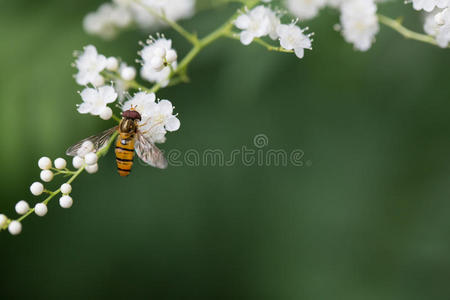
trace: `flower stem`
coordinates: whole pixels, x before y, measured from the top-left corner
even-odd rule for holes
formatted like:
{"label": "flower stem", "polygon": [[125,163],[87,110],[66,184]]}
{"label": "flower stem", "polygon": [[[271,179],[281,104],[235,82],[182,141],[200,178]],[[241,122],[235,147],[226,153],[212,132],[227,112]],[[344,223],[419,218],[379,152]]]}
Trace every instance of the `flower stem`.
{"label": "flower stem", "polygon": [[[198,41],[181,61],[176,70],[172,71],[168,77],[169,81],[176,75],[179,75],[185,77],[186,71],[187,73],[187,68],[190,63],[203,49],[216,40],[222,37],[226,36],[230,33],[233,26],[235,20],[239,13],[240,12],[236,12],[233,16],[228,19],[225,23],[211,33],[200,39]],[[260,0],[251,0],[245,2],[243,8],[251,8],[258,4]],[[150,90],[150,92],[157,92],[162,86],[159,84],[155,84]]]}
{"label": "flower stem", "polygon": [[396,31],[406,38],[415,40],[419,41],[433,45],[438,46],[438,45],[434,37],[428,35],[415,32],[403,26],[400,19],[395,20],[386,16],[379,14],[377,14],[379,22],[387,26]]}
{"label": "flower stem", "polygon": [[[294,53],[294,51],[292,50],[285,49],[279,46],[274,46],[259,38],[255,38],[253,41],[258,44],[262,46],[268,50],[271,51],[281,52],[286,53]],[[226,36],[226,37],[237,40],[240,40],[239,33],[233,32],[229,32]]]}

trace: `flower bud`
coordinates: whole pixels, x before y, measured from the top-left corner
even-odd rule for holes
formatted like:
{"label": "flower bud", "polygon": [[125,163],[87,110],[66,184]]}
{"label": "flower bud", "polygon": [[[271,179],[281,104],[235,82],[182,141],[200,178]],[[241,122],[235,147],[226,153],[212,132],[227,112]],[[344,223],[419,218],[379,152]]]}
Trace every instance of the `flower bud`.
{"label": "flower bud", "polygon": [[50,159],[51,158],[45,157],[41,157],[38,162],[38,165],[40,169],[45,170],[50,169],[52,167],[52,163]]}
{"label": "flower bud", "polygon": [[15,209],[18,214],[22,215],[26,214],[29,210],[30,209],[28,203],[26,201],[22,200],[16,203],[18,204],[15,205]]}
{"label": "flower bud", "polygon": [[35,182],[30,186],[30,190],[33,195],[38,196],[42,194],[44,190],[44,187],[42,183],[38,182]]}

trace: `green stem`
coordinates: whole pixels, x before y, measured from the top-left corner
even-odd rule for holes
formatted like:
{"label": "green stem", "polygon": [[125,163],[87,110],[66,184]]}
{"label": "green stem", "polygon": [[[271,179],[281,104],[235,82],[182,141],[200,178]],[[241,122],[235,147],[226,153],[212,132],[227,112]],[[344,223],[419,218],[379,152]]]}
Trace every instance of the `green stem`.
{"label": "green stem", "polygon": [[406,38],[415,40],[427,43],[433,45],[438,46],[438,45],[434,37],[428,35],[415,32],[407,28],[402,25],[400,20],[395,20],[383,15],[379,14],[377,14],[379,22],[387,26],[396,31]]}
{"label": "green stem", "polygon": [[[279,46],[274,46],[259,38],[255,38],[253,41],[257,44],[261,45],[262,46],[268,50],[271,51],[281,52],[286,53],[294,53],[294,51],[285,49]],[[230,32],[225,36],[231,39],[238,40],[240,40],[239,33],[234,32]]]}
{"label": "green stem", "polygon": [[[175,76],[175,75],[179,75],[183,76],[187,72],[187,68],[190,63],[203,49],[216,40],[222,37],[226,36],[230,33],[234,23],[234,21],[239,14],[237,11],[233,16],[228,19],[225,23],[215,30],[198,41],[188,53],[182,60],[175,71],[171,72],[168,78],[169,80]],[[252,0],[245,3],[244,7],[251,8],[258,4],[260,0]],[[151,88],[150,92],[157,92],[161,88],[161,84],[157,84]]]}

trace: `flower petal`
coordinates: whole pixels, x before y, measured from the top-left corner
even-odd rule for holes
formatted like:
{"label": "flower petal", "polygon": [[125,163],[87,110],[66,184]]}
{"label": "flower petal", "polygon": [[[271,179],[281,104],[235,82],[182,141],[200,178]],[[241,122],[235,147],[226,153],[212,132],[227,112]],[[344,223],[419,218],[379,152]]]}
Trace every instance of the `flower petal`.
{"label": "flower petal", "polygon": [[80,104],[77,109],[79,113],[84,114],[89,113],[91,108],[91,105],[89,103],[85,103],[85,102],[81,104]]}
{"label": "flower petal", "polygon": [[158,102],[158,107],[161,114],[166,115],[171,115],[173,111],[173,107],[171,102],[169,100],[165,100],[165,99]]}
{"label": "flower petal", "polygon": [[175,131],[179,129],[180,127],[180,122],[178,118],[174,116],[172,116],[172,117],[168,119],[165,125],[165,127],[167,130],[168,131]]}

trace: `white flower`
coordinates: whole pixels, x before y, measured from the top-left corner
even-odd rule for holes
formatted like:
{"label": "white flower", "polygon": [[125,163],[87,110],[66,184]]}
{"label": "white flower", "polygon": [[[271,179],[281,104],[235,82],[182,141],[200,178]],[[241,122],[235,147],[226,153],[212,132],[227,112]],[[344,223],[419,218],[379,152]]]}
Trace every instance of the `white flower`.
{"label": "white flower", "polygon": [[59,203],[62,208],[68,208],[72,207],[73,203],[73,199],[69,196],[68,195],[64,195],[59,199]]}
{"label": "white flower", "polygon": [[157,40],[149,40],[147,43],[139,53],[142,58],[142,63],[141,76],[145,79],[151,82],[157,82],[166,87],[169,81],[168,78],[170,76],[171,70],[170,66],[175,70],[177,65],[176,61],[177,57],[176,51],[172,47],[172,41],[163,37],[159,37]]}
{"label": "white flower", "polygon": [[379,30],[378,20],[376,14],[377,8],[373,0],[345,0],[341,6],[341,17],[340,17],[342,28],[342,33],[346,41],[350,43],[353,43],[356,49],[362,51],[367,51],[371,46],[375,36]]}
{"label": "white flower", "polygon": [[114,102],[117,98],[117,94],[112,86],[103,86],[99,88],[86,88],[80,93],[83,103],[78,106],[78,111],[82,114],[89,113],[93,115],[100,115],[106,111],[104,110],[108,110],[107,104]]}
{"label": "white flower", "polygon": [[173,108],[172,103],[168,100],[161,100],[158,102],[155,101],[156,97],[153,93],[149,94],[144,92],[140,92],[135,94],[133,98],[126,102],[124,104],[122,108],[124,111],[129,109],[133,106],[141,115],[142,120],[139,124],[143,127],[139,128],[151,142],[157,143],[161,143],[165,142],[165,135],[167,131],[175,131],[179,129],[180,125],[180,121],[173,113]]}
{"label": "white flower", "polygon": [[304,30],[303,30],[294,24],[286,25],[282,24],[278,26],[277,30],[280,40],[280,45],[285,49],[289,50],[293,50],[298,58],[303,58],[304,54],[304,49],[311,49],[311,41],[308,35],[303,34]]}
{"label": "white flower", "polygon": [[414,10],[424,10],[428,12],[429,12],[433,11],[435,7],[441,8],[445,8],[449,6],[450,5],[450,1],[448,0],[412,0]]}
{"label": "white flower", "polygon": [[0,229],[2,229],[6,224],[8,220],[8,219],[4,214],[0,214]]}
{"label": "white flower", "polygon": [[8,227],[8,231],[13,235],[17,235],[21,233],[22,229],[22,226],[20,222],[15,220],[11,222]]}
{"label": "white flower", "polygon": [[195,0],[169,0],[171,1],[165,0],[142,0],[143,4],[149,6],[155,11],[162,14],[172,21],[176,21],[177,20],[191,17],[193,15],[195,8]]}
{"label": "white flower", "polygon": [[62,194],[66,194],[66,195],[71,193],[72,189],[71,185],[67,183],[65,183],[61,185],[60,190]]}
{"label": "white flower", "polygon": [[122,6],[109,3],[104,3],[99,7],[97,11],[89,13],[83,20],[83,26],[86,32],[96,35],[100,36],[106,39],[110,39],[116,36],[120,29],[124,28],[130,25],[132,21],[132,13],[126,8]]}
{"label": "white flower", "polygon": [[319,10],[327,4],[327,0],[287,0],[286,5],[289,11],[294,15],[298,17],[303,20],[305,19],[309,19],[313,18],[318,14]]}
{"label": "white flower", "polygon": [[424,29],[426,33],[435,37],[436,41],[440,47],[444,48],[449,46],[450,40],[450,8],[447,8],[443,10],[438,10],[435,12],[427,15],[425,21],[424,25]]}
{"label": "white flower", "polygon": [[48,170],[42,170],[40,174],[40,177],[42,181],[46,182],[50,182],[53,178],[54,175],[52,171]]}
{"label": "white flower", "polygon": [[90,83],[96,86],[101,86],[104,82],[104,78],[99,74],[107,67],[107,60],[105,56],[98,54],[96,49],[93,45],[89,45],[84,48],[84,52],[79,55],[75,63],[75,65],[79,72],[75,75],[76,81],[79,85],[86,85]]}
{"label": "white flower", "polygon": [[50,169],[52,167],[52,163],[50,159],[51,158],[45,157],[41,157],[38,162],[38,165],[40,169],[45,170]]}
{"label": "white flower", "polygon": [[41,217],[46,215],[48,211],[47,205],[46,205],[43,203],[37,203],[34,208],[35,210],[33,211],[37,214],[35,215],[41,216]]}
{"label": "white flower", "polygon": [[33,195],[38,196],[42,194],[44,190],[44,187],[42,183],[38,182],[35,182],[30,186],[30,190]]}
{"label": "white flower", "polygon": [[59,169],[63,169],[66,168],[67,163],[65,159],[61,158],[56,158],[54,162],[55,168]]}
{"label": "white flower", "polygon": [[280,24],[280,20],[272,10],[261,5],[254,8],[245,14],[241,14],[235,21],[235,26],[240,29],[243,30],[240,34],[240,39],[243,45],[248,45],[252,42],[254,38],[262,37],[268,35],[273,39],[277,38],[276,28]]}
{"label": "white flower", "polygon": [[16,203],[18,204],[15,205],[15,209],[18,214],[23,215],[29,211],[29,206],[27,202],[23,200],[20,201]]}

